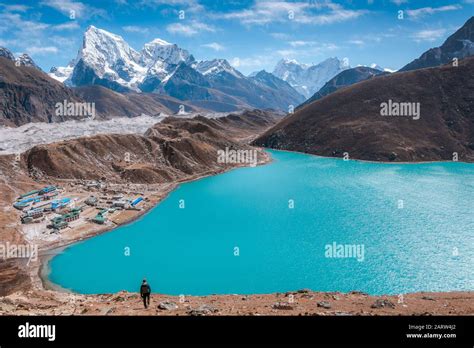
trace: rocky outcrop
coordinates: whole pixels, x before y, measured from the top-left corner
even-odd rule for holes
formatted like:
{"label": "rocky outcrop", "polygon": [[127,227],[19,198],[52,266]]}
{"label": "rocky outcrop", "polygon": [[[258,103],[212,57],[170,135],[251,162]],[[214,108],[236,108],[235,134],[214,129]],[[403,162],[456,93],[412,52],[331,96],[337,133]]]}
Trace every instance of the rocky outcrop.
{"label": "rocky outcrop", "polygon": [[432,48],[424,53],[418,58],[408,64],[398,71],[406,71],[424,68],[440,66],[444,64],[453,63],[453,59],[456,58],[459,60],[474,55],[474,17],[471,17],[462,27],[449,37],[446,40],[440,47]]}
{"label": "rocky outcrop", "polygon": [[85,102],[62,84],[52,79],[38,69],[28,66],[16,66],[14,62],[7,58],[0,57],[0,125],[16,126],[30,122],[53,122],[64,121],[72,118],[64,115],[56,115],[55,103],[62,103],[65,99],[69,102]]}

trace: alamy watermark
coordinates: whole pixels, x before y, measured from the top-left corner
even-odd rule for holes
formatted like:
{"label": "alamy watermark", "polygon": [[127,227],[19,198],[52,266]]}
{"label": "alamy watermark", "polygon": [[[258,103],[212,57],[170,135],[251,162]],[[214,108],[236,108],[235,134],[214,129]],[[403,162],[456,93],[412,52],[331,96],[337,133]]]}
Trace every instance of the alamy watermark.
{"label": "alamy watermark", "polygon": [[55,104],[55,112],[56,116],[84,117],[85,118],[94,119],[96,114],[95,111],[95,103],[83,102],[84,103],[76,102],[69,102],[65,99],[63,102],[59,102]]}
{"label": "alamy watermark", "polygon": [[218,163],[233,164],[248,164],[252,166],[257,166],[257,150],[253,150],[249,149],[245,150],[238,150],[230,149],[226,146],[225,150],[218,150],[217,153],[218,156],[217,161]]}
{"label": "alamy watermark", "polygon": [[36,262],[38,259],[38,244],[14,244],[7,242],[4,244],[0,243],[0,259],[6,260],[7,259],[23,258],[28,259],[28,265],[32,261]]}
{"label": "alamy watermark", "polygon": [[365,248],[364,244],[339,244],[335,242],[331,244],[325,244],[325,258],[355,258],[359,262],[364,261],[365,255]]}
{"label": "alamy watermark", "polygon": [[414,121],[420,119],[420,102],[395,102],[390,99],[389,98],[388,102],[382,102],[380,105],[380,116],[391,116],[412,117]]}

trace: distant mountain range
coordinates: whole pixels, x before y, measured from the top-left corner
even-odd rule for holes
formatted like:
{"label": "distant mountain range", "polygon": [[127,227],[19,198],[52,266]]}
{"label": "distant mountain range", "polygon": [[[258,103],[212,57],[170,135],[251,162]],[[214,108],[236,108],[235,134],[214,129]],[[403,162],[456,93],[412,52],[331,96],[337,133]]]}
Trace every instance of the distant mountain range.
{"label": "distant mountain range", "polygon": [[[119,36],[90,25],[84,34],[83,44],[76,57],[65,67],[52,68],[48,77],[26,53],[16,57],[6,48],[0,48],[0,125],[19,125],[29,122],[53,122],[67,120],[71,117],[55,115],[54,104],[65,100],[76,102],[95,102],[99,119],[120,116],[132,117],[142,114],[175,113],[184,107],[186,111],[196,112],[209,110],[226,112],[239,109],[279,109],[286,112],[297,105],[308,107],[329,97],[344,92],[347,100],[341,100],[341,105],[349,103],[352,95],[347,93],[360,84],[386,77],[382,68],[374,63],[371,67],[350,67],[346,59],[330,58],[316,65],[299,64],[296,60],[280,60],[272,73],[261,70],[246,77],[223,59],[196,61],[192,54],[174,44],[158,39],[144,45],[142,51],[135,51]],[[401,70],[407,70],[438,66],[444,63],[451,63],[454,58],[462,59],[473,54],[474,16],[440,46],[429,50]],[[377,95],[378,90],[374,90],[372,94]],[[376,88],[384,87],[376,83]],[[387,83],[394,81],[382,79]],[[305,102],[305,96],[310,98]]]}
{"label": "distant mountain range", "polygon": [[24,59],[20,61],[13,56],[10,51],[4,48],[0,48],[0,125],[17,126],[31,122],[45,122],[50,123],[71,120],[79,120],[85,117],[62,115],[56,115],[56,104],[65,102],[72,103],[78,103],[91,102],[95,103],[96,119],[102,119],[116,117],[132,117],[144,114],[152,116],[162,113],[171,114],[177,113],[182,108],[187,112],[196,112],[202,109],[186,101],[182,101],[166,95],[130,92],[124,93],[119,93],[103,87],[94,85],[75,88],[71,88],[53,79],[38,68],[31,59]]}
{"label": "distant mountain range", "polygon": [[296,92],[284,81],[266,83],[266,79],[257,80],[251,77],[246,77],[235,69],[224,59],[199,62],[186,50],[160,39],[156,39],[144,45],[142,51],[134,51],[122,37],[90,25],[84,34],[83,44],[76,58],[66,67],[56,67],[51,69],[50,76],[70,86],[100,85],[118,92],[139,92],[164,94],[183,100],[191,101],[204,108],[220,111],[230,111],[245,108],[270,108],[288,110],[289,105],[297,105],[304,101],[304,97]]}
{"label": "distant mountain range", "polygon": [[382,72],[382,68],[376,69],[368,67],[361,66],[352,68],[345,70],[341,72],[331,79],[317,92],[310,98],[300,105],[299,107],[301,107],[319,99],[336,91],[340,89],[368,79],[376,76],[389,74],[389,72],[383,71]]}
{"label": "distant mountain range", "polygon": [[[346,153],[350,158],[379,161],[419,161],[452,160],[455,153],[460,161],[474,162],[474,57],[465,57],[456,67],[451,63],[441,66],[374,77],[347,87],[340,89],[310,103],[288,116],[257,139],[254,145],[286,150],[304,152],[326,156],[343,157]],[[410,104],[412,108],[419,107],[419,114],[409,113],[402,116],[398,111],[389,116],[383,115],[381,110],[384,103],[392,105]]]}
{"label": "distant mountain range", "polygon": [[340,60],[336,57],[334,58],[329,58],[318,64],[314,65],[300,64],[296,60],[284,59],[280,60],[274,68],[273,75],[289,83],[294,89],[307,98],[311,97],[315,93],[328,81],[333,77],[342,71],[351,68],[347,59]]}
{"label": "distant mountain range", "polygon": [[[471,17],[456,33],[449,37],[441,47],[429,50],[418,59],[404,67],[404,71],[386,75],[366,68],[355,68],[346,70],[327,83],[304,107],[300,107],[294,114],[288,116],[255,140],[254,145],[286,150],[303,152],[327,156],[342,157],[346,155],[350,158],[379,161],[420,161],[453,160],[455,153],[460,161],[474,162],[474,59],[472,50],[474,17]],[[392,105],[400,108],[389,117],[382,113],[382,105]],[[401,115],[399,111],[402,103],[406,109],[409,104],[412,109],[411,113]],[[459,58],[458,65],[453,64],[452,58]],[[417,116],[413,111],[419,107]]]}

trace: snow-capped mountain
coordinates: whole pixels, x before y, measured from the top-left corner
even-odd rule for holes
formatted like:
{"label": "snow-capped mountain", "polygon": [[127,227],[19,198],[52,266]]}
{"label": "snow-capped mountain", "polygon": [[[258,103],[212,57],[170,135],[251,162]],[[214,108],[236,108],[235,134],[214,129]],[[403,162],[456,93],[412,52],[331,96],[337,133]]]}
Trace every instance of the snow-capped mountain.
{"label": "snow-capped mountain", "polygon": [[76,87],[92,85],[100,85],[119,92],[126,92],[130,91],[165,94],[183,100],[195,101],[200,106],[220,111],[230,111],[242,108],[273,108],[287,110],[290,105],[299,105],[302,97],[289,85],[279,79],[270,85],[256,79],[247,77],[232,67],[226,59],[216,59],[198,62],[188,51],[161,39],[156,39],[148,43],[139,51],[133,50],[121,36],[90,26],[84,34],[83,44],[76,58],[66,67],[51,68],[50,76],[70,86]]}
{"label": "snow-capped mountain", "polygon": [[228,61],[224,59],[216,59],[208,61],[201,61],[197,63],[195,67],[197,71],[204,75],[216,75],[222,72],[226,72],[233,75],[238,78],[245,78],[242,74],[232,67]]}
{"label": "snow-capped mountain", "polygon": [[36,64],[33,60],[28,54],[24,53],[17,57],[15,61],[17,66],[26,66],[35,68],[39,70],[41,70],[42,69],[38,66]]}
{"label": "snow-capped mountain", "polygon": [[8,49],[3,47],[0,47],[0,57],[3,57],[15,62],[16,66],[26,66],[35,68],[41,71],[41,68],[38,66],[36,64],[33,60],[28,54],[24,53],[20,55],[16,58],[15,57],[12,52]]}
{"label": "snow-capped mountain", "polygon": [[0,57],[3,57],[12,61],[16,60],[15,59],[14,55],[12,53],[9,49],[2,47],[0,47]]}
{"label": "snow-capped mountain", "polygon": [[75,63],[73,59],[66,67],[52,67],[48,75],[53,78],[65,84],[70,86],[71,85],[70,76],[71,76],[74,69]]}
{"label": "snow-capped mountain", "polygon": [[296,60],[284,59],[280,60],[275,67],[273,74],[288,83],[301,94],[308,98],[316,92],[328,81],[336,75],[344,70],[350,68],[348,60],[344,59],[341,60],[336,57],[334,58],[329,58],[316,65],[299,64]]}
{"label": "snow-capped mountain", "polygon": [[120,36],[90,25],[84,34],[83,44],[75,60],[66,67],[55,67],[51,69],[50,76],[68,85],[77,86],[97,84],[120,91],[127,90],[140,91],[140,87],[143,82],[147,90],[156,87],[176,69],[177,65],[183,62],[190,64],[194,61],[194,57],[184,50],[175,45],[159,39],[154,40],[144,45],[143,49],[139,52],[130,47],[126,41]]}

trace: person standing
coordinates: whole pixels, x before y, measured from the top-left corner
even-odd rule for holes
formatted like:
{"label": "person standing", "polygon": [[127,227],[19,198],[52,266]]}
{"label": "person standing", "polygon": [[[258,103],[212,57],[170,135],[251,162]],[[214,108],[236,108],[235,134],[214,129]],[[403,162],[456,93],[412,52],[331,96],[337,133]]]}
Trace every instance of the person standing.
{"label": "person standing", "polygon": [[150,303],[150,300],[151,288],[150,286],[144,278],[140,288],[140,294],[143,300],[144,305],[145,309],[147,308]]}

